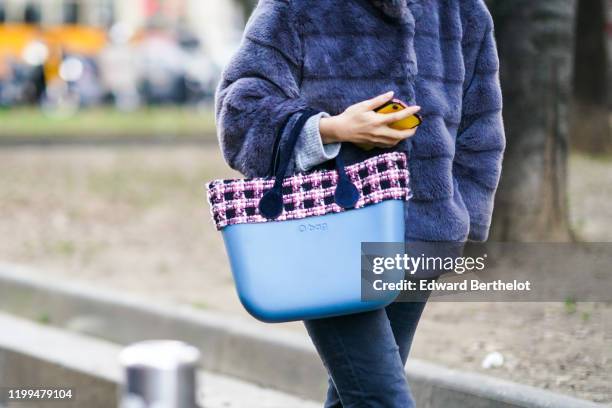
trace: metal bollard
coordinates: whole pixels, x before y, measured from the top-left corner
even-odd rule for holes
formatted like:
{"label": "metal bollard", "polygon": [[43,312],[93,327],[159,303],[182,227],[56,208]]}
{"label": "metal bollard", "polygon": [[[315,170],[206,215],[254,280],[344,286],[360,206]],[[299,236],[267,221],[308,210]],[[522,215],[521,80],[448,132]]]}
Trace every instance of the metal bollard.
{"label": "metal bollard", "polygon": [[196,395],[196,369],[200,354],[196,348],[183,342],[167,340],[156,340],[136,343],[125,348],[120,355],[120,363],[124,370],[124,381],[121,393],[119,407],[124,408],[197,408]]}

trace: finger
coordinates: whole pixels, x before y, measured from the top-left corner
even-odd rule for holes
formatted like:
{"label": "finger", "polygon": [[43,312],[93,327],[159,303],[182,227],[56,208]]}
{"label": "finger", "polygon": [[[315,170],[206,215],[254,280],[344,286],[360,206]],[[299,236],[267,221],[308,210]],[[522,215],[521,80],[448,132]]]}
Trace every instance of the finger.
{"label": "finger", "polygon": [[384,148],[388,148],[396,146],[396,145],[402,141],[401,139],[389,138],[379,137],[376,142],[372,142],[372,144],[378,147]]}
{"label": "finger", "polygon": [[370,111],[375,109],[392,99],[394,95],[394,91],[389,91],[389,92],[379,95],[375,97],[358,103],[357,106],[364,111]]}
{"label": "finger", "polygon": [[420,111],[421,107],[419,106],[410,106],[400,111],[388,114],[378,114],[382,117],[380,121],[384,124],[390,124],[400,120],[404,119],[413,115]]}
{"label": "finger", "polygon": [[378,136],[373,137],[369,143],[371,144],[378,145],[385,147],[392,147],[406,139],[402,138],[387,136],[380,135]]}
{"label": "finger", "polygon": [[383,126],[383,127],[378,128],[374,135],[390,138],[398,139],[403,140],[412,136],[416,133],[417,128],[403,130],[399,130],[391,128],[387,126]]}
{"label": "finger", "polygon": [[379,138],[374,141],[369,142],[370,145],[380,148],[389,148],[394,146],[398,143],[394,140],[387,140],[383,138]]}
{"label": "finger", "polygon": [[378,136],[370,135],[367,139],[367,144],[372,145],[376,147],[384,148],[393,146],[394,140],[386,138],[387,137],[382,136]]}

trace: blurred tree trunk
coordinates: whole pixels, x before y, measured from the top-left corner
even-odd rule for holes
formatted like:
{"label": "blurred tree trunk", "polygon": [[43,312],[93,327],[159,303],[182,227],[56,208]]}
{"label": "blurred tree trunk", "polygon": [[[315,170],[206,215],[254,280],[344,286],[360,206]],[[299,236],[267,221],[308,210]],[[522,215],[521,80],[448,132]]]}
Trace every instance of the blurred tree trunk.
{"label": "blurred tree trunk", "polygon": [[550,0],[544,1],[522,0],[492,0],[488,2],[495,20],[495,29],[501,60],[501,78],[504,95],[504,116],[507,140],[501,183],[497,194],[491,238],[495,240],[514,241],[535,241],[539,240],[562,241],[571,239],[568,217],[566,182],[568,147],[568,109],[571,93],[574,33],[575,0]]}
{"label": "blurred tree trunk", "polygon": [[574,82],[574,98],[571,119],[571,139],[572,145],[581,150],[593,154],[612,153],[612,134],[610,124],[610,92],[612,92],[610,58],[607,42],[611,33],[607,33],[607,8],[612,6],[612,0],[579,0],[578,5],[576,27],[576,42]]}
{"label": "blurred tree trunk", "polygon": [[606,78],[607,86],[607,93],[606,102],[609,110],[612,110],[612,0],[607,0],[605,4],[605,12],[606,18],[605,25],[606,38],[605,38],[607,58],[607,74]]}

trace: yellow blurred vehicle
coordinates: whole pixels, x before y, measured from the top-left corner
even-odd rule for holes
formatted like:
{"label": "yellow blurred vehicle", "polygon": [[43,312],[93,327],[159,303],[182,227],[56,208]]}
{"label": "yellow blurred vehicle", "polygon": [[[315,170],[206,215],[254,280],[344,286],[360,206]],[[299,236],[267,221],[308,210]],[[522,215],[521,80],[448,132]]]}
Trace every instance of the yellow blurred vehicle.
{"label": "yellow blurred vehicle", "polygon": [[44,37],[48,44],[62,47],[66,52],[70,53],[79,54],[85,56],[95,56],[101,49],[107,45],[107,37],[106,33],[103,29],[95,27],[83,25],[70,24],[50,27],[44,30]]}
{"label": "yellow blurred vehicle", "polygon": [[[104,29],[92,26],[74,23],[68,23],[45,26],[40,26],[38,18],[33,21],[25,22],[0,22],[0,91],[3,84],[5,89],[11,87],[12,94],[16,95],[20,93],[24,95],[14,97],[16,103],[32,101],[32,94],[36,100],[42,95],[44,89],[51,84],[61,82],[60,69],[62,64],[67,56],[75,56],[81,58],[94,58],[107,44],[107,36]],[[22,91],[14,91],[22,87]],[[35,87],[34,93],[30,90]]]}
{"label": "yellow blurred vehicle", "polygon": [[59,73],[59,69],[65,54],[76,55],[83,57],[95,57],[107,44],[107,37],[105,31],[95,27],[71,24],[51,27],[44,30],[42,36],[43,40],[49,49],[49,57],[44,66],[45,78],[48,83],[58,78]]}
{"label": "yellow blurred vehicle", "polygon": [[0,25],[0,58],[4,60],[8,58],[18,59],[22,59],[23,52],[27,45],[39,38],[39,28],[33,25],[21,23],[4,23]]}
{"label": "yellow blurred vehicle", "polygon": [[41,40],[41,34],[39,29],[35,24],[15,23],[0,23],[0,106],[34,102],[39,100],[44,90],[45,84],[42,66],[48,55],[48,50]]}

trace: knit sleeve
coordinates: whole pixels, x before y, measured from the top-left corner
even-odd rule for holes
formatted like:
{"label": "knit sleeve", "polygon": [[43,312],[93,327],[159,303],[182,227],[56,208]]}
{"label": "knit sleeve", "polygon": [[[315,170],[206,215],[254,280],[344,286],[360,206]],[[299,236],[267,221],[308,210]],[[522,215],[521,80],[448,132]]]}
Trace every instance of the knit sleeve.
{"label": "knit sleeve", "polygon": [[294,166],[296,171],[305,172],[325,162],[333,159],[339,154],[341,147],[340,143],[323,144],[319,128],[319,124],[322,117],[329,117],[330,115],[324,112],[319,113],[319,114],[309,118],[301,132],[300,137],[296,145]]}
{"label": "knit sleeve", "polygon": [[467,65],[471,68],[471,76],[464,91],[461,122],[457,136],[454,163],[454,174],[463,200],[468,210],[470,218],[469,239],[477,241],[487,240],[492,215],[495,192],[500,178],[502,157],[505,146],[505,138],[502,117],[502,97],[499,79],[499,62],[491,22],[489,22],[481,41],[477,45],[474,61]]}
{"label": "knit sleeve", "polygon": [[291,2],[278,0],[260,0],[247,24],[241,46],[223,72],[222,78],[216,93],[215,107],[218,136],[223,154],[229,165],[249,177],[262,176],[266,175],[270,165],[275,138],[289,117],[306,107],[305,101],[300,97],[299,90],[301,58],[301,44],[291,8]]}

